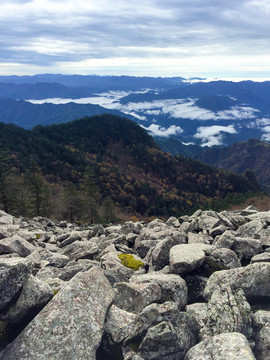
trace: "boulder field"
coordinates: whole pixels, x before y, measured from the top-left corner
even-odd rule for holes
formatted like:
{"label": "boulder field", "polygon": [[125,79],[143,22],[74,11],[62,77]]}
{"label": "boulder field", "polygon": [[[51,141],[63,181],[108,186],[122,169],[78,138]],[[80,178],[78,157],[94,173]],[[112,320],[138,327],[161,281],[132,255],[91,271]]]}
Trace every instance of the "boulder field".
{"label": "boulder field", "polygon": [[33,219],[16,218],[0,210],[0,360],[191,360],[250,360],[270,360],[270,212],[260,212],[252,206],[244,210],[215,212],[198,210],[192,216],[172,217],[165,221],[156,219],[148,223],[142,221],[106,226],[98,225],[84,226],[37,217]]}

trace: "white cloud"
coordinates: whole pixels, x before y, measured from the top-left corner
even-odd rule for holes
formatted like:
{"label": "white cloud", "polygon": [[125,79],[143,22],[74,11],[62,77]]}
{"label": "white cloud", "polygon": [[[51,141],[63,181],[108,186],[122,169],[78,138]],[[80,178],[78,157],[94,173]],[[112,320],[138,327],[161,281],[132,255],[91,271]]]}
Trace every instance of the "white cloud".
{"label": "white cloud", "polygon": [[161,110],[149,110],[145,111],[145,114],[150,115],[155,115],[156,116],[161,114]]}
{"label": "white cloud", "polygon": [[223,141],[223,137],[221,133],[223,132],[232,134],[236,134],[237,132],[235,129],[233,125],[225,126],[213,125],[215,126],[201,127],[197,128],[197,132],[194,136],[195,138],[200,139],[201,139],[202,143],[201,147],[202,146],[208,146],[210,147],[216,145],[222,145]]}
{"label": "white cloud", "polygon": [[125,113],[135,117],[139,119],[140,120],[144,121],[148,119],[144,116],[139,115],[134,112],[125,112]]}
{"label": "white cloud", "polygon": [[175,118],[184,118],[194,120],[237,120],[255,118],[255,113],[260,111],[251,107],[243,106],[235,106],[228,110],[213,112],[213,111],[201,108],[195,105],[195,100],[194,100],[180,104],[177,104],[163,107],[163,112],[166,113]]}
{"label": "white cloud", "polygon": [[263,129],[263,131],[266,133],[262,135],[262,140],[265,141],[269,141],[270,143],[270,126],[265,126]]}
{"label": "white cloud", "polygon": [[261,127],[266,125],[270,125],[270,118],[260,118],[262,119],[257,119],[254,121],[250,122],[246,124],[246,127],[251,128],[256,128]]}
{"label": "white cloud", "polygon": [[183,131],[181,128],[181,127],[173,125],[166,129],[166,128],[160,126],[155,124],[152,124],[148,127],[147,127],[140,125],[140,126],[146,130],[153,136],[155,136],[168,137],[172,135],[176,135],[182,133]]}

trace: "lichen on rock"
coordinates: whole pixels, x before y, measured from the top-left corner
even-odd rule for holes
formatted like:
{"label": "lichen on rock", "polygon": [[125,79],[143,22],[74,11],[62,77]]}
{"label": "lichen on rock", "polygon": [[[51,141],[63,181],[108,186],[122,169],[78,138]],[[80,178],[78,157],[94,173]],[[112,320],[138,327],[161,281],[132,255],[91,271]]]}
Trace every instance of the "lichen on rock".
{"label": "lichen on rock", "polygon": [[121,264],[135,271],[139,270],[144,264],[143,262],[135,258],[134,255],[130,254],[119,254],[118,257],[121,261]]}

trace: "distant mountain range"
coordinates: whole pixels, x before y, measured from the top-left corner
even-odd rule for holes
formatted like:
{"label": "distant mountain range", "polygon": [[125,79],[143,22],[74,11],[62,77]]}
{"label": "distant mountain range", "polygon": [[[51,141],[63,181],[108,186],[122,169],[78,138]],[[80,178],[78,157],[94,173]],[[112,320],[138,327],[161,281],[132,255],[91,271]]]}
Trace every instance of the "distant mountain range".
{"label": "distant mountain range", "polygon": [[[237,142],[255,138],[265,141],[270,141],[270,81],[260,82],[244,81],[240,82],[222,81],[205,82],[200,79],[190,81],[180,77],[164,78],[117,76],[101,76],[59,75],[46,74],[33,76],[16,76],[0,77],[0,98],[8,98],[24,100],[30,100],[35,103],[53,102],[55,104],[72,101],[79,104],[69,113],[62,116],[66,121],[86,115],[90,115],[94,113],[85,113],[85,105],[98,105],[112,113],[116,111],[131,117],[153,136],[167,138],[173,138],[187,144],[192,144],[202,146],[229,146]],[[44,124],[62,121],[59,113],[52,108],[52,113],[46,107],[38,109],[39,115],[33,122],[26,117],[26,123],[20,120],[20,125],[29,128],[40,121]],[[6,113],[6,122],[18,123],[18,116],[10,110],[10,116]],[[3,119],[3,112],[0,108],[0,118]],[[47,116],[50,121],[45,121]]]}
{"label": "distant mountain range", "polygon": [[232,172],[240,174],[248,169],[254,171],[257,179],[263,189],[270,193],[270,144],[254,139],[249,139],[248,141],[237,143],[230,147],[222,148],[214,148],[205,150],[192,156],[193,157],[205,163],[228,170]]}
{"label": "distant mountain range", "polygon": [[98,105],[86,104],[77,104],[73,102],[58,105],[50,103],[36,104],[22,100],[8,99],[0,98],[0,122],[7,123],[11,123],[17,125],[26,129],[30,129],[37,125],[45,125],[62,123],[88,116],[99,115],[108,113],[126,117],[135,120],[135,118],[130,115],[121,113],[120,111],[107,109]]}
{"label": "distant mountain range", "polygon": [[[31,204],[39,203],[37,215],[42,214],[40,203],[51,198],[51,207],[47,204],[43,214],[47,216],[56,216],[53,212],[61,203],[64,210],[72,202],[73,217],[81,198],[89,199],[86,208],[90,210],[93,198],[98,206],[105,206],[104,201],[109,198],[122,214],[149,216],[159,216],[178,215],[192,212],[199,207],[210,208],[218,208],[242,200],[260,189],[253,177],[234,175],[203,164],[197,161],[180,156],[174,157],[159,150],[152,137],[133,121],[109,114],[100,116],[89,117],[63,124],[36,127],[32,130],[26,130],[14,125],[0,124],[0,154],[1,168],[5,169],[8,186],[2,188],[0,202],[5,200],[6,208],[14,206],[14,212],[27,212]],[[30,178],[29,186],[31,197],[22,202],[26,195],[26,187],[16,188],[17,184],[23,183]],[[5,174],[2,170],[0,186],[5,185]],[[13,201],[16,196],[21,205]],[[11,205],[7,201],[9,193]],[[62,193],[65,198],[59,198]],[[6,197],[1,196],[6,192]]]}

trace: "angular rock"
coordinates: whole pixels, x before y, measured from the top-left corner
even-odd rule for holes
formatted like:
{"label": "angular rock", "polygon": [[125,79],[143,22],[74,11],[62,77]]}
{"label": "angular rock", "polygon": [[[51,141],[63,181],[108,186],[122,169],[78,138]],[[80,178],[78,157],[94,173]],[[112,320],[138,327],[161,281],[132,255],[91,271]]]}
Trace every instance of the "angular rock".
{"label": "angular rock", "polygon": [[239,333],[235,332],[233,333],[226,333],[217,335],[209,339],[204,340],[190,349],[186,355],[184,360],[226,360],[230,359],[237,360],[256,360],[248,342],[245,336]]}
{"label": "angular rock", "polygon": [[[80,232],[74,231],[73,232],[66,234],[65,233],[62,237],[58,237],[57,240],[59,243],[60,241],[59,247],[62,248],[70,244],[71,244],[76,241],[80,241],[81,240],[81,236]],[[67,235],[69,236],[66,236]]]}
{"label": "angular rock", "polygon": [[160,241],[157,244],[153,250],[151,254],[151,262],[153,266],[153,267],[156,271],[160,270],[167,265],[169,265],[169,257],[170,249],[174,246],[178,244],[182,244],[186,243],[186,234],[182,233],[180,233],[178,237],[170,237]]}
{"label": "angular rock", "polygon": [[0,259],[0,309],[3,309],[7,304],[11,302],[21,289],[25,281],[29,276],[31,271],[31,267],[30,263],[26,260],[22,258],[11,258],[7,259]]}
{"label": "angular rock", "polygon": [[177,228],[181,227],[180,226],[180,223],[178,219],[175,217],[171,217],[166,221],[166,225],[169,226],[173,226]]}
{"label": "angular rock", "polygon": [[200,248],[193,244],[183,244],[174,246],[170,250],[170,264],[171,272],[177,274],[184,274],[190,272],[199,267],[203,263],[205,259],[205,255],[204,251]]}
{"label": "angular rock", "polygon": [[91,259],[91,261],[98,252],[98,248],[97,246],[94,242],[88,241],[80,241],[78,240],[68,245],[61,249],[60,254],[68,256],[71,260],[86,259]]}
{"label": "angular rock", "polygon": [[236,237],[233,245],[231,249],[237,254],[240,259],[250,259],[255,255],[263,251],[261,243],[261,241],[246,237],[244,238]]}
{"label": "angular rock", "polygon": [[221,248],[214,250],[210,255],[206,257],[203,265],[202,266],[202,271],[203,275],[208,276],[210,276],[213,272],[217,271],[237,268],[241,267],[241,263],[235,252],[229,249],[225,248]]}
{"label": "angular rock", "polygon": [[68,281],[69,280],[79,272],[86,271],[95,266],[96,266],[100,265],[96,261],[87,259],[80,259],[77,261],[71,261],[65,266],[58,271],[58,277],[64,281]]}
{"label": "angular rock", "polygon": [[197,329],[196,330],[200,339],[202,339],[204,335],[204,329],[207,317],[207,312],[208,308],[207,303],[194,303],[186,306],[186,311],[188,315],[192,317],[196,324]]}
{"label": "angular rock", "polygon": [[230,249],[233,245],[235,240],[235,236],[234,235],[231,231],[227,230],[221,236],[214,240],[213,245],[217,247],[218,248],[228,248]]}
{"label": "angular rock", "polygon": [[270,312],[268,311],[258,310],[253,316],[254,336],[255,344],[254,353],[256,357],[257,360],[270,360]]}
{"label": "angular rock", "polygon": [[270,289],[269,285],[270,273],[270,263],[255,263],[241,268],[219,271],[212,274],[207,283],[204,293],[204,297],[208,300],[219,285],[229,283],[233,291],[242,288],[247,298],[262,297],[270,297]]}
{"label": "angular rock", "polygon": [[141,311],[148,305],[154,302],[158,302],[162,299],[162,294],[161,287],[155,283],[127,283],[123,282],[121,283],[117,283],[113,286],[116,291],[114,304],[120,308],[129,312],[137,314]]}
{"label": "angular rock", "polygon": [[164,321],[150,328],[147,332],[142,342],[139,347],[138,351],[143,358],[151,360],[159,359],[170,360],[177,360],[182,359],[187,350],[183,345],[183,339],[178,335],[177,331],[171,322]]}
{"label": "angular rock", "polygon": [[134,330],[134,324],[137,317],[135,314],[131,313],[119,308],[116,305],[112,305],[108,312],[106,316],[105,326],[105,330],[112,338],[115,343],[122,343]]}
{"label": "angular rock", "polygon": [[259,237],[259,233],[264,229],[267,228],[268,225],[266,220],[256,219],[255,219],[239,227],[237,231],[236,232],[236,236],[240,237],[257,238]]}
{"label": "angular rock", "polygon": [[208,303],[207,315],[205,320],[205,324],[201,330],[201,339],[215,336],[222,333],[235,332],[243,333],[249,340],[251,337],[253,332],[252,327],[251,312],[251,308],[245,297],[242,289],[238,289],[233,295],[230,285],[224,284],[217,288],[213,293]]}
{"label": "angular rock", "polygon": [[71,259],[67,256],[59,254],[49,252],[48,250],[42,257],[42,259],[46,260],[48,263],[48,265],[53,266],[59,268],[63,268],[70,260]]}
{"label": "angular rock", "polygon": [[220,225],[214,228],[209,231],[209,235],[214,238],[219,235],[223,234],[228,228],[227,227],[223,225]]}
{"label": "angular rock", "polygon": [[185,282],[179,275],[173,274],[151,273],[141,275],[133,276],[130,280],[130,282],[139,283],[155,283],[161,287],[162,291],[162,295],[161,302],[170,301],[176,302],[180,309],[187,304],[187,287]]}
{"label": "angular rock", "polygon": [[6,254],[13,253],[17,253],[20,257],[25,257],[29,255],[33,252],[37,250],[36,246],[33,245],[21,237],[17,235],[13,235],[12,237],[0,240],[0,253]]}
{"label": "angular rock", "polygon": [[198,223],[198,228],[201,230],[211,230],[217,227],[222,224],[221,220],[216,216],[210,216],[206,214],[202,214],[199,218]]}
{"label": "angular rock", "polygon": [[15,304],[12,304],[4,314],[0,315],[0,319],[8,323],[14,323],[20,321],[26,317],[31,314],[32,315],[40,311],[54,295],[54,293],[50,286],[44,282],[31,275],[30,275],[24,283],[22,290]]}
{"label": "angular rock", "polygon": [[184,221],[180,226],[179,230],[186,233],[198,231],[198,224],[196,220],[194,220],[190,222],[186,221]]}
{"label": "angular rock", "polygon": [[14,218],[13,216],[8,214],[2,210],[0,210],[0,225],[12,225],[14,222]]}
{"label": "angular rock", "polygon": [[113,291],[109,283],[99,268],[95,267],[84,273],[78,274],[69,282],[58,293],[19,335],[14,341],[5,348],[3,355],[3,360],[12,360],[16,359],[25,360],[47,359],[54,360],[64,359],[69,360],[92,360],[96,359],[96,351],[101,341],[106,313],[113,300]]}
{"label": "angular rock", "polygon": [[213,241],[212,237],[209,236],[204,234],[200,234],[189,232],[188,235],[188,244],[201,243],[207,244],[211,244]]}
{"label": "angular rock", "polygon": [[258,254],[254,256],[251,258],[251,262],[250,263],[252,264],[258,262],[270,262],[270,252],[263,252],[265,253]]}

